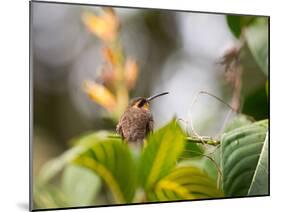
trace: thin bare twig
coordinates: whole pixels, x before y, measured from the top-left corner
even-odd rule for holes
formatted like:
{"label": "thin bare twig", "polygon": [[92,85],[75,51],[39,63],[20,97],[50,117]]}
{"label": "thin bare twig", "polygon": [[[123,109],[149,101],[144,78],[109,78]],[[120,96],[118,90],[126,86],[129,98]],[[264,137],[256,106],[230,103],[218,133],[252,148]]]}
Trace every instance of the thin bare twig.
{"label": "thin bare twig", "polygon": [[[193,122],[192,118],[191,113],[193,106],[197,100],[199,96],[199,95],[203,94],[208,95],[214,98],[226,106],[231,109],[227,114],[225,118],[222,126],[216,138],[219,137],[219,136],[225,127],[226,124],[229,118],[232,113],[232,112],[236,112],[235,108],[234,108],[223,100],[215,95],[210,93],[206,91],[200,91],[194,96],[188,112],[189,121],[192,134],[199,139],[204,143],[207,137],[205,136],[200,136],[195,130],[194,125],[193,127]],[[185,121],[186,124],[189,124],[187,123],[189,122]],[[205,143],[208,144],[208,143],[209,142]],[[182,120],[181,118],[180,120]]]}

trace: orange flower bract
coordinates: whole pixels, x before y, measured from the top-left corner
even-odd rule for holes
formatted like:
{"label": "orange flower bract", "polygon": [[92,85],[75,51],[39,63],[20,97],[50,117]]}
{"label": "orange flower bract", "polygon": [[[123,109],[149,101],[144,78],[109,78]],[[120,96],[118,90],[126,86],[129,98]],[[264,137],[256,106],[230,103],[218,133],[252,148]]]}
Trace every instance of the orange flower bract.
{"label": "orange flower bract", "polygon": [[86,92],[92,100],[99,104],[105,108],[109,111],[113,111],[117,104],[115,98],[111,92],[105,87],[102,85],[95,83],[96,82],[85,81],[84,84],[84,88]]}
{"label": "orange flower bract", "polygon": [[125,76],[127,85],[129,89],[132,89],[135,85],[138,75],[138,66],[135,60],[129,59],[126,61],[125,68]]}
{"label": "orange flower bract", "polygon": [[82,17],[83,22],[89,30],[101,39],[105,41],[106,42],[112,42],[116,37],[119,26],[119,22],[115,14],[112,10],[104,10],[102,15],[101,16],[97,16],[91,13],[87,12],[84,13]]}
{"label": "orange flower bract", "polygon": [[104,57],[109,64],[113,65],[113,66],[117,64],[117,59],[113,52],[111,48],[106,47],[105,49],[104,47],[102,52]]}

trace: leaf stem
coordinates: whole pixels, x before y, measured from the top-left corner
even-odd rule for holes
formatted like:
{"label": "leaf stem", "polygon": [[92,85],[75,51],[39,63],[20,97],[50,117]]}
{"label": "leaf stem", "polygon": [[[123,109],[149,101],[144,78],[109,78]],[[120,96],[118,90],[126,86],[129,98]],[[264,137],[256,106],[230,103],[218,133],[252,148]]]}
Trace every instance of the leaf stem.
{"label": "leaf stem", "polygon": [[[215,140],[209,137],[208,138],[204,137],[191,137],[187,136],[186,139],[187,142],[202,144],[206,144],[214,146],[216,146],[220,145],[220,141],[219,140]],[[116,134],[113,134],[108,136],[110,138],[117,139],[121,139],[121,137],[120,136]]]}
{"label": "leaf stem", "polygon": [[211,138],[197,137],[199,138],[195,137],[188,137],[190,136],[186,137],[186,141],[194,143],[205,144],[211,145],[214,146],[220,145],[220,141],[219,140],[215,140]]}

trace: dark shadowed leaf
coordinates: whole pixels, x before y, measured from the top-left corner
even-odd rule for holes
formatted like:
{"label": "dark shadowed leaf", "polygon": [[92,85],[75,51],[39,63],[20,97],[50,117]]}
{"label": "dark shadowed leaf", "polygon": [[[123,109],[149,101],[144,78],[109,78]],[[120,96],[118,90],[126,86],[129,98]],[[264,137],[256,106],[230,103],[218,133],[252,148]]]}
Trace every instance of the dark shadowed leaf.
{"label": "dark shadowed leaf", "polygon": [[241,17],[239,16],[234,16],[231,15],[227,16],[227,22],[230,29],[235,36],[236,38],[240,38],[239,37],[241,33]]}
{"label": "dark shadowed leaf", "polygon": [[237,38],[239,38],[241,34],[243,27],[245,27],[254,21],[255,17],[251,16],[242,16],[228,15],[227,18],[227,22],[229,27],[231,31],[235,36]]}
{"label": "dark shadowed leaf", "polygon": [[256,120],[261,120],[265,119],[269,117],[269,109],[268,98],[266,94],[266,90],[264,88],[264,84],[257,89],[245,97],[245,102],[244,100],[243,108],[242,112],[251,116]]}
{"label": "dark shadowed leaf", "polygon": [[269,88],[268,81],[267,79],[265,85],[265,90],[267,98],[268,98],[268,92]]}

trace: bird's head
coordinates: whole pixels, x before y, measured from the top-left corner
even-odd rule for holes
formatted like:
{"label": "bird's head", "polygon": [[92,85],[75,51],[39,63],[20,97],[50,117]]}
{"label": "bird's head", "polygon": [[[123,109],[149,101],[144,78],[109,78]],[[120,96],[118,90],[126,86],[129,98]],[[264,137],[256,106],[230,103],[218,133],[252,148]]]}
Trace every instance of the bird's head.
{"label": "bird's head", "polygon": [[129,103],[129,107],[132,107],[142,109],[149,110],[150,106],[150,102],[154,99],[161,96],[168,94],[168,92],[165,92],[151,96],[147,98],[141,97],[137,97],[131,100],[130,105]]}

